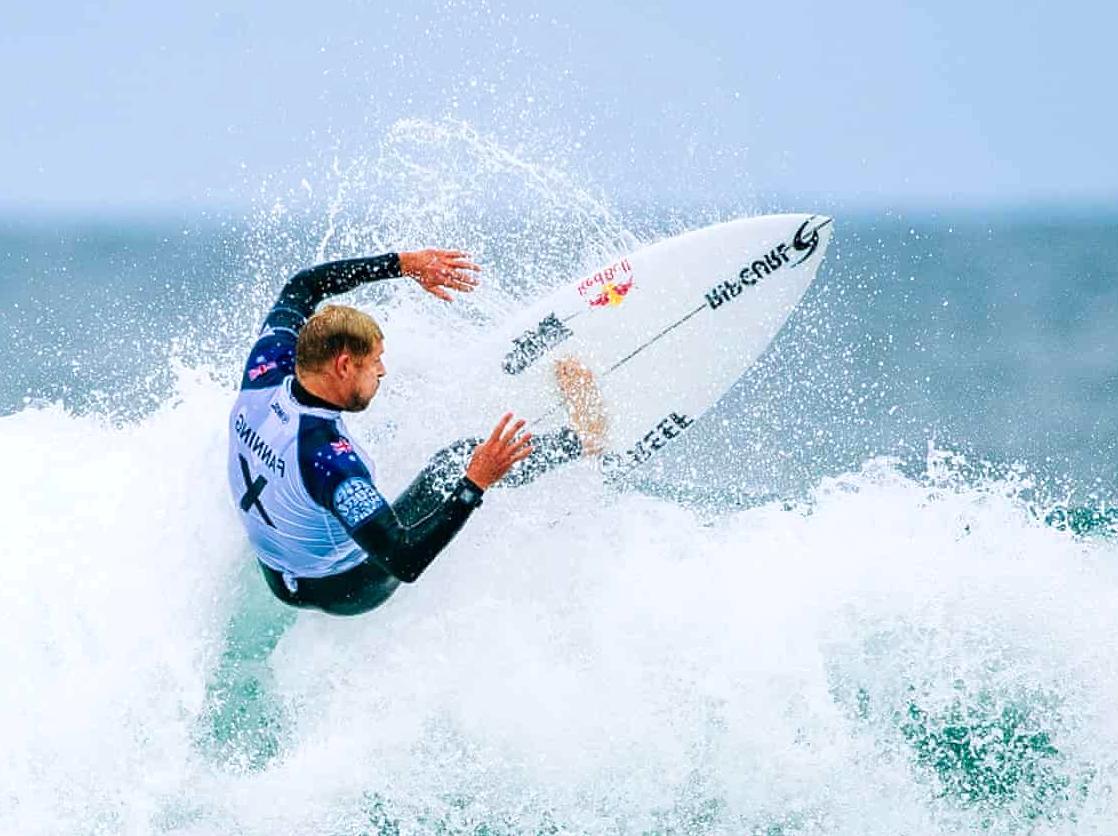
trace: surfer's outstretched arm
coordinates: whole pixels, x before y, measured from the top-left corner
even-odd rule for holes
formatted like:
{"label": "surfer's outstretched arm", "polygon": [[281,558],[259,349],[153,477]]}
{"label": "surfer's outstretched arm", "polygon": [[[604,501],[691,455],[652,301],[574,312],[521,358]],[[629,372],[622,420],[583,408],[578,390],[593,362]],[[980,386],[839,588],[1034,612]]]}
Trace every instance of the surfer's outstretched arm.
{"label": "surfer's outstretched arm", "polygon": [[423,289],[441,299],[451,300],[448,290],[470,292],[478,283],[471,274],[479,269],[466,254],[456,250],[427,249],[413,252],[394,253],[322,263],[299,271],[288,280],[266,318],[257,341],[253,346],[241,382],[241,389],[262,389],[276,385],[295,369],[295,345],[299,332],[321,302],[329,297],[350,291],[366,283],[404,276],[414,278]]}
{"label": "surfer's outstretched arm", "polygon": [[283,328],[297,333],[316,308],[324,299],[350,291],[366,283],[406,276],[414,278],[424,290],[446,301],[453,300],[447,289],[469,292],[478,284],[471,274],[479,269],[463,252],[455,250],[426,249],[417,251],[396,253],[326,262],[301,270],[289,279],[265,320],[264,330]]}
{"label": "surfer's outstretched arm", "polygon": [[368,282],[400,277],[402,273],[399,253],[387,253],[382,255],[329,262],[312,266],[296,273],[288,280],[264,322],[264,329],[283,328],[297,333],[324,299],[350,291]]}
{"label": "surfer's outstretched arm", "polygon": [[241,380],[241,389],[267,389],[277,385],[295,370],[297,337],[299,333],[320,302],[331,296],[349,291],[366,282],[401,276],[400,254],[388,253],[383,255],[324,263],[301,270],[288,280],[264,321],[258,339],[252,347]]}

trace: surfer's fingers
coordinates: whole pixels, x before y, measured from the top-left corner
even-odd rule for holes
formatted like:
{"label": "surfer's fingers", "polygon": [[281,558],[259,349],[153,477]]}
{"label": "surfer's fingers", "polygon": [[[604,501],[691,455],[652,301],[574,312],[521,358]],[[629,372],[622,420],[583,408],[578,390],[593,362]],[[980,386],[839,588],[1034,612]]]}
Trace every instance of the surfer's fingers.
{"label": "surfer's fingers", "polygon": [[457,270],[461,270],[475,272],[480,272],[481,267],[467,258],[469,257],[447,259],[447,266]]}
{"label": "surfer's fingers", "polygon": [[471,260],[469,253],[457,250],[438,250],[438,259],[443,265],[460,269],[475,271],[480,271],[481,268]]}
{"label": "surfer's fingers", "polygon": [[448,285],[454,282],[469,284],[473,286],[478,284],[480,281],[468,272],[451,267],[444,266],[434,272],[429,280]]}
{"label": "surfer's fingers", "polygon": [[519,419],[513,426],[503,433],[500,440],[502,444],[509,445],[526,424],[525,419]]}
{"label": "surfer's fingers", "polygon": [[532,433],[525,433],[524,435],[516,439],[509,448],[509,453],[515,461],[522,458],[521,453],[526,451],[525,455],[531,452],[532,448],[531,445],[532,437]]}
{"label": "surfer's fingers", "polygon": [[442,286],[431,284],[425,284],[423,286],[426,291],[442,300],[453,303],[454,299]]}
{"label": "surfer's fingers", "polygon": [[514,439],[505,447],[504,452],[505,458],[511,463],[521,460],[532,452],[532,434],[528,432]]}
{"label": "surfer's fingers", "polygon": [[522,461],[532,455],[533,449],[530,443],[525,443],[524,445],[516,450],[510,458],[510,467],[518,462]]}
{"label": "surfer's fingers", "polygon": [[459,289],[469,288],[471,289],[479,284],[479,280],[467,273],[462,273],[450,270],[445,270],[441,277],[444,283],[450,286],[462,285]]}
{"label": "surfer's fingers", "polygon": [[499,442],[503,433],[505,427],[511,419],[513,415],[512,411],[504,414],[492,432],[487,441],[487,443],[495,443]]}

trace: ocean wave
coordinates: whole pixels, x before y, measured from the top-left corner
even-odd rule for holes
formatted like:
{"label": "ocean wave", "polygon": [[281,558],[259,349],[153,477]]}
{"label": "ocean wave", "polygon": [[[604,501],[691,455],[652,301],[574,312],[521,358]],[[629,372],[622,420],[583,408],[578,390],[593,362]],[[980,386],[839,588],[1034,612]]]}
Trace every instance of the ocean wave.
{"label": "ocean wave", "polygon": [[[1023,496],[1021,479],[964,477],[943,453],[916,479],[886,458],[818,483],[805,498],[716,511],[603,485],[593,466],[577,465],[521,490],[498,492],[423,579],[372,616],[351,621],[288,611],[266,597],[222,482],[225,420],[232,390],[203,371],[179,369],[175,394],[156,414],[123,426],[53,408],[32,408],[1,418],[3,455],[18,478],[3,483],[6,518],[0,597],[7,617],[1,663],[16,675],[3,700],[7,727],[0,817],[16,832],[467,832],[830,832],[1104,831],[1116,821],[1109,793],[1118,749],[1110,699],[1118,686],[1104,637],[1115,634],[1118,544],[1106,537],[1077,537],[1044,524]],[[386,469],[400,468],[428,439],[399,425]],[[372,420],[354,429],[376,451],[378,424]]]}

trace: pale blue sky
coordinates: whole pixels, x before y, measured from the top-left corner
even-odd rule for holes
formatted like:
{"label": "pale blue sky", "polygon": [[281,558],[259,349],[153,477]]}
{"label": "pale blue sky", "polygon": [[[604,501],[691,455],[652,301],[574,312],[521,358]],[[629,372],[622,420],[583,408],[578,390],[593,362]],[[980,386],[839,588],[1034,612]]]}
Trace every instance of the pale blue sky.
{"label": "pale blue sky", "polygon": [[1112,83],[1118,4],[1099,2],[820,2],[522,2],[248,2],[160,4],[146,2],[32,3],[10,0],[0,12],[0,83],[5,117],[0,139],[0,205],[18,207],[197,207],[246,204],[264,177],[291,172],[337,145],[352,151],[374,143],[397,118],[457,116],[503,144],[554,164],[620,202],[708,202],[801,195],[868,205],[953,205],[1088,202],[1118,205],[1118,99]]}

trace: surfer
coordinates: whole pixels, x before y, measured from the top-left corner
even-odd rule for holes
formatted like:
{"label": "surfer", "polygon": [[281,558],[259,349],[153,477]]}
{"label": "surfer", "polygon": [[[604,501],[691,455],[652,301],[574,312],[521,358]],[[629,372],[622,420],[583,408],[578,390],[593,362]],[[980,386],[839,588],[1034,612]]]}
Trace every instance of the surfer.
{"label": "surfer", "polygon": [[293,275],[266,318],[243,373],[240,393],[231,411],[228,476],[237,506],[269,588],[284,603],[340,615],[358,615],[381,605],[402,582],[414,582],[464,525],[492,484],[522,485],[557,465],[601,452],[606,424],[593,374],[572,358],[556,363],[556,382],[568,406],[571,427],[533,437],[511,413],[503,415],[486,439],[463,439],[437,453],[400,497],[391,505],[377,489],[374,460],[353,441],[340,413],[363,411],[376,394],[384,372],[384,335],[375,320],[355,308],[329,304],[316,313],[319,302],[369,282],[407,276],[440,300],[453,301],[450,291],[472,292],[479,267],[457,250],[428,249],[318,264]]}

